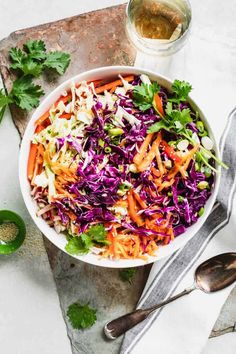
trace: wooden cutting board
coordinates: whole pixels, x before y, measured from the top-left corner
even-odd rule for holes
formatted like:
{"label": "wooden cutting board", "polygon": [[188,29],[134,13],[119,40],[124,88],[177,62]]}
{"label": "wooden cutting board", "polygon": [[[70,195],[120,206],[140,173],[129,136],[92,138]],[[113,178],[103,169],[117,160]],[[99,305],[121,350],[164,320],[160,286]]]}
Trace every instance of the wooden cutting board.
{"label": "wooden cutting board", "polygon": [[[90,354],[105,353],[118,353],[122,338],[108,344],[101,336],[101,330],[105,322],[134,308],[139,298],[148,275],[150,267],[140,267],[132,284],[122,282],[119,277],[118,270],[92,266],[76,260],[59,250],[44,237],[45,246],[56,283],[63,316],[65,321],[72,348],[72,353],[85,353]],[[65,74],[61,77],[56,75],[49,77],[44,76],[37,80],[47,94],[63,81],[81,72],[97,67],[112,65],[133,65],[136,53],[126,37],[125,32],[125,5],[119,5],[46,24],[14,32],[8,37],[0,42],[0,70],[4,85],[8,92],[11,88],[13,77],[8,68],[10,64],[8,54],[10,48],[23,45],[28,39],[41,39],[45,41],[48,50],[62,50],[71,54],[71,63]],[[89,300],[91,305],[98,309],[97,322],[92,328],[85,331],[73,331],[67,321],[66,312],[68,305],[78,299],[86,304]],[[28,114],[14,106],[10,107],[12,117],[21,137],[32,114]]]}

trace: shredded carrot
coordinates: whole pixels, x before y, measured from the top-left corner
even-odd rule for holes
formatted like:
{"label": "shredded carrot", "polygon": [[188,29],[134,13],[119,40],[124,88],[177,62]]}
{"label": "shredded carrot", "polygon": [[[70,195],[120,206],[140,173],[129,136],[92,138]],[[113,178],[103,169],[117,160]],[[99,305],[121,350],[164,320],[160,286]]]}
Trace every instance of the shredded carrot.
{"label": "shredded carrot", "polygon": [[169,187],[174,184],[175,180],[173,179],[169,180],[171,181],[166,181],[162,183],[160,187],[158,189],[159,192],[163,190],[165,188]]}
{"label": "shredded carrot", "polygon": [[67,103],[70,99],[71,101],[72,95],[73,94],[69,93],[65,96],[60,96],[58,100],[55,102],[55,104],[56,108],[59,103],[61,100],[64,104]]}
{"label": "shredded carrot", "polygon": [[[47,111],[40,117],[36,120],[35,124],[36,126],[41,125],[45,122],[45,120],[49,118],[50,114],[49,115],[49,110]],[[69,98],[70,100],[72,96],[70,92],[67,96],[60,96],[60,98],[55,102],[55,106],[57,106],[61,100],[64,103],[68,102]]]}
{"label": "shredded carrot", "polygon": [[157,92],[154,96],[154,101],[157,109],[159,113],[163,116],[164,116],[164,111],[163,107],[162,100],[158,93]]}
{"label": "shredded carrot", "polygon": [[137,170],[141,172],[146,170],[150,165],[156,155],[156,150],[158,146],[160,143],[160,135],[158,135],[156,139],[153,143],[151,148],[144,159],[142,161],[138,166],[137,164]]}
{"label": "shredded carrot", "polygon": [[137,166],[138,171],[141,172],[145,171],[150,165],[152,162],[155,156],[155,151],[152,147],[146,156],[141,163],[141,164]]}
{"label": "shredded carrot", "polygon": [[151,169],[150,169],[152,173],[155,177],[160,177],[161,176],[160,171],[158,171],[155,167],[151,167]]}
{"label": "shredded carrot", "polygon": [[192,148],[194,149],[190,150],[189,155],[187,157],[186,162],[185,162],[183,167],[185,171],[186,171],[188,167],[190,162],[194,155],[197,151],[200,145],[201,144],[197,144]]}
{"label": "shredded carrot", "polygon": [[176,163],[174,167],[170,171],[168,175],[169,180],[170,179],[174,178],[177,173],[180,172],[184,179],[185,178],[187,177],[187,170],[190,162],[194,155],[198,149],[200,145],[201,144],[196,144],[189,152],[189,153],[182,157],[182,162],[184,162],[184,164],[183,165],[179,164]]}
{"label": "shredded carrot", "polygon": [[137,214],[136,205],[136,204],[135,200],[133,196],[133,192],[131,189],[128,193],[127,199],[128,203],[128,210],[131,220],[133,221],[139,226],[143,225],[143,222],[141,216]]}
{"label": "shredded carrot", "polygon": [[49,111],[46,111],[41,117],[36,120],[35,125],[37,126],[42,125],[45,120],[49,118]]}
{"label": "shredded carrot", "polygon": [[45,129],[45,127],[41,125],[37,125],[35,131],[35,133],[40,133],[41,131]]}
{"label": "shredded carrot", "polygon": [[149,145],[150,144],[154,134],[152,133],[147,135],[140,148],[138,153],[135,156],[133,160],[133,162],[137,165],[139,165],[143,159],[147,151],[147,149]]}
{"label": "shredded carrot", "polygon": [[143,209],[146,209],[147,208],[147,204],[143,201],[138,193],[134,190],[133,189],[133,194],[136,200],[140,205]]}
{"label": "shredded carrot", "polygon": [[[110,90],[117,87],[118,86],[124,85],[123,84],[123,83],[121,79],[117,80],[116,80],[112,82],[105,84],[102,86],[97,87],[95,90],[96,93],[98,94],[102,93],[106,90]],[[130,82],[134,80],[134,76],[132,75],[125,77],[124,78],[125,81]]]}
{"label": "shredded carrot", "polygon": [[29,155],[28,160],[27,171],[27,175],[30,182],[32,180],[35,166],[36,158],[38,149],[37,144],[35,144],[31,143]]}
{"label": "shredded carrot", "polygon": [[125,209],[128,205],[127,200],[126,200],[121,199],[117,201],[115,205],[115,206],[120,207],[125,207]]}
{"label": "shredded carrot", "polygon": [[159,149],[159,146],[162,139],[162,136],[160,132],[159,131],[156,141],[154,143],[156,159],[157,161],[158,168],[160,172],[161,176],[165,173],[165,169],[163,165]]}
{"label": "shredded carrot", "polygon": [[70,113],[64,113],[58,118],[63,118],[69,120],[71,118],[72,114]]}
{"label": "shredded carrot", "polygon": [[102,85],[103,80],[99,79],[95,80],[92,80],[87,82],[87,84],[89,84],[93,83],[95,88],[99,86],[101,83]]}

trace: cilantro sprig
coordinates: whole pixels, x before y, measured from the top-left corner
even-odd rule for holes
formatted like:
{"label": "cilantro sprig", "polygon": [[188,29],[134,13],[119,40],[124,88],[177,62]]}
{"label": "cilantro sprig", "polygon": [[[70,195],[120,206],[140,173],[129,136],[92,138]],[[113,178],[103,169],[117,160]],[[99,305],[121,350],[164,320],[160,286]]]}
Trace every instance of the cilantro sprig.
{"label": "cilantro sprig", "polygon": [[109,241],[107,239],[107,233],[103,225],[102,224],[98,224],[90,227],[87,231],[83,233],[79,236],[70,236],[68,242],[65,247],[65,250],[69,253],[73,255],[84,255],[88,253],[93,246],[100,245],[100,246],[109,244]]}
{"label": "cilantro sprig", "polygon": [[154,82],[150,85],[143,83],[140,85],[135,86],[133,90],[133,99],[134,103],[140,110],[144,111],[152,107],[155,93],[159,92],[160,88],[160,87],[157,82]]}
{"label": "cilantro sprig", "polygon": [[186,125],[192,121],[192,119],[190,115],[190,109],[184,109],[181,111],[173,108],[172,102],[168,102],[165,111],[166,115],[158,122],[149,127],[148,132],[148,133],[152,133],[157,132],[162,129],[178,134],[180,134],[186,132]]}
{"label": "cilantro sprig", "polygon": [[[169,132],[173,133],[179,136],[187,139],[193,146],[196,142],[193,137],[193,133],[187,126],[188,123],[193,122],[190,113],[190,109],[185,109],[181,110],[173,109],[173,105],[172,102],[168,102],[166,106],[165,112],[165,116],[158,122],[154,124],[148,128],[148,133],[154,133],[164,129]],[[207,150],[200,144],[198,154],[199,160],[202,162],[212,170],[216,173],[216,169],[213,166],[209,164],[208,159],[212,158],[219,164],[223,167],[227,169],[228,167],[219,159],[213,154]]]}
{"label": "cilantro sprig", "polygon": [[175,80],[172,85],[173,95],[173,97],[168,100],[174,102],[176,103],[179,103],[187,100],[188,95],[192,89],[192,87],[189,83],[185,81]]}
{"label": "cilantro sprig", "polygon": [[75,302],[68,307],[67,314],[69,320],[71,324],[74,329],[84,329],[90,327],[96,322],[97,318],[96,314],[96,310],[91,308],[88,304],[81,305],[80,303],[76,302]]}
{"label": "cilantro sprig", "polygon": [[[188,127],[188,123],[192,122],[191,112],[189,108],[179,109],[178,104],[183,101],[186,101],[188,95],[192,88],[192,87],[188,82],[177,80],[175,80],[172,85],[172,89],[173,93],[172,97],[168,99],[165,109],[164,115],[161,115],[161,119],[148,128],[148,133],[154,133],[163,129],[169,132],[185,138],[194,146],[196,142],[193,136],[193,132]],[[133,95],[135,104],[140,110],[145,110],[153,107],[157,112],[160,115],[156,108],[154,100],[154,96],[159,90],[158,86],[155,82],[149,85],[147,84],[142,84],[134,88]],[[208,161],[209,159],[213,159],[220,165],[225,168],[229,168],[225,164],[209,151],[207,150],[200,144],[198,153],[198,159],[207,166],[207,167],[216,172],[216,170]]]}
{"label": "cilantro sprig", "polygon": [[10,48],[9,55],[12,62],[11,69],[18,70],[24,75],[29,75],[37,77],[41,74],[43,70],[48,69],[52,69],[56,70],[58,74],[63,75],[65,72],[70,62],[70,55],[59,51],[49,52],[47,54],[45,44],[42,40],[30,40],[24,44],[23,49],[17,48]]}
{"label": "cilantro sprig", "polygon": [[6,95],[3,89],[0,92],[0,123],[2,119],[6,108],[9,104],[14,103],[23,110],[30,111],[39,105],[39,99],[44,93],[43,89],[40,86],[33,83],[33,78],[40,76],[44,70],[53,69],[60,75],[64,74],[70,62],[70,55],[66,53],[57,51],[47,53],[45,43],[41,40],[29,40],[24,44],[22,49],[18,48],[11,48],[9,52],[9,56],[11,60],[11,64],[10,69],[13,70],[17,77],[17,80],[13,81],[12,90]]}

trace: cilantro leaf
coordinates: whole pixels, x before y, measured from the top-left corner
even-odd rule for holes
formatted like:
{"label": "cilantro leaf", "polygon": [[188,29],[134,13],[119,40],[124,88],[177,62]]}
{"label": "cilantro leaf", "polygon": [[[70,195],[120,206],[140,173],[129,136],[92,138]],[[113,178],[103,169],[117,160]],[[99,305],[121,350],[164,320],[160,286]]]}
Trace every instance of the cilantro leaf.
{"label": "cilantro leaf", "polygon": [[87,235],[83,234],[79,235],[81,236],[75,236],[71,237],[65,247],[65,249],[69,254],[76,255],[84,255],[88,253],[92,244],[89,243],[90,239]]}
{"label": "cilantro leaf", "polygon": [[13,63],[11,64],[11,68],[16,69],[18,69],[20,65],[21,66],[23,61],[26,57],[25,53],[20,49],[18,48],[11,48],[9,52],[9,54],[10,58]]}
{"label": "cilantro leaf", "polygon": [[165,112],[166,114],[164,118],[158,122],[149,127],[148,132],[148,133],[152,133],[157,132],[162,129],[178,134],[182,133],[186,133],[187,127],[186,129],[186,125],[192,121],[192,119],[190,113],[190,109],[183,109],[182,111],[175,109],[173,109],[172,104],[171,102],[168,102],[166,108]]}
{"label": "cilantro leaf", "polygon": [[77,302],[72,304],[68,307],[67,314],[67,315],[71,324],[74,329],[84,329],[90,327],[95,323],[97,319],[96,314],[96,310],[91,308],[90,308],[88,304],[82,305]]}
{"label": "cilantro leaf", "polygon": [[69,238],[68,242],[65,247],[65,250],[69,253],[73,255],[83,255],[88,253],[93,246],[97,243],[104,245],[110,244],[106,237],[107,233],[103,225],[102,224],[98,224],[92,226],[85,232],[78,236],[73,236],[73,235]]}
{"label": "cilantro leaf", "polygon": [[70,55],[66,53],[58,51],[46,53],[46,49],[45,44],[42,40],[30,40],[25,43],[23,47],[24,51],[18,48],[11,48],[9,54],[12,62],[11,67],[12,69],[19,70],[25,75],[31,75],[37,77],[41,74],[43,69],[47,68],[51,69],[55,69],[60,75],[64,74],[70,62]]}
{"label": "cilantro leaf", "polygon": [[26,55],[23,51],[17,48],[11,48],[9,54],[12,61],[11,68],[15,70],[19,70],[25,75],[31,75],[37,77],[42,73],[42,64],[35,61],[34,61],[30,55]]}
{"label": "cilantro leaf", "polygon": [[46,68],[55,69],[60,75],[64,74],[66,70],[69,65],[70,61],[70,55],[66,53],[58,51],[54,51],[56,52],[51,52],[47,54],[46,61],[45,59],[44,65]]}
{"label": "cilantro leaf", "polygon": [[0,89],[0,108],[4,107],[13,101],[11,99],[9,96],[10,95],[5,95],[4,90],[2,89]]}
{"label": "cilantro leaf", "polygon": [[2,89],[0,89],[0,124],[2,120],[4,115],[5,110],[7,105],[12,102],[11,97],[10,99],[9,95],[5,95],[4,90]]}
{"label": "cilantro leaf", "polygon": [[43,95],[44,93],[42,89],[39,85],[35,85],[32,81],[32,77],[38,77],[45,68],[53,68],[60,74],[64,73],[70,62],[70,55],[62,52],[52,52],[47,54],[45,43],[41,40],[28,40],[23,46],[23,50],[13,46],[9,51],[9,56],[12,62],[10,68],[16,70],[16,74],[18,75],[18,79],[14,81],[11,92],[6,96],[0,88],[0,123],[2,121],[6,106],[10,103],[14,103],[22,109],[29,111],[38,106],[39,104],[39,97]]}
{"label": "cilantro leaf", "polygon": [[24,76],[14,81],[12,89],[9,96],[19,107],[28,111],[29,111],[38,106],[39,104],[39,97],[43,95],[45,93],[44,92],[39,85],[34,85],[31,80],[32,79],[28,76]]}
{"label": "cilantro leaf", "polygon": [[140,110],[144,111],[152,107],[153,106],[153,102],[154,94],[160,91],[160,86],[156,83],[158,82],[154,82],[150,85],[143,83],[140,85],[135,86],[133,90],[133,97],[134,103]]}
{"label": "cilantro leaf", "polygon": [[107,244],[109,244],[109,242],[106,237],[107,233],[103,225],[102,224],[98,224],[90,227],[90,228],[87,232],[87,233],[91,238],[94,241],[98,243]]}
{"label": "cilantro leaf", "polygon": [[186,101],[189,93],[192,89],[192,87],[189,83],[185,81],[175,80],[172,85],[172,89],[173,91],[174,97],[169,100],[176,103],[180,103],[182,101]]}
{"label": "cilantro leaf", "polygon": [[45,59],[46,57],[46,50],[45,43],[41,40],[28,40],[24,45],[23,47],[26,53],[28,53],[30,58],[33,59],[40,61]]}
{"label": "cilantro leaf", "polygon": [[156,123],[155,123],[149,127],[147,132],[150,133],[154,133],[160,131],[162,129],[164,129],[168,131],[170,130],[170,128],[168,124],[164,119],[161,119],[161,120]]}
{"label": "cilantro leaf", "polygon": [[131,281],[137,271],[137,268],[124,268],[119,271],[119,275],[122,280],[125,281],[129,281],[127,282],[131,283]]}
{"label": "cilantro leaf", "polygon": [[25,59],[24,59],[22,63],[18,65],[17,63],[15,66],[15,68],[17,68],[22,71],[24,75],[31,75],[35,77],[38,77],[42,72],[42,65],[36,62],[32,61],[32,59],[28,57]]}

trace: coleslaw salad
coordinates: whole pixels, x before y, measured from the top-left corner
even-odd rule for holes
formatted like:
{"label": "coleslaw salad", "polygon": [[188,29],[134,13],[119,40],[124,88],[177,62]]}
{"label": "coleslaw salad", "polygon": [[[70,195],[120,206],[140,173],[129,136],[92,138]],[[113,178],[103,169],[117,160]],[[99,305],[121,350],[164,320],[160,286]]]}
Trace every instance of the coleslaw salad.
{"label": "coleslaw salad", "polygon": [[[45,111],[50,109],[55,102],[58,101],[59,93],[66,97],[65,89],[69,94],[73,81],[77,84],[86,79],[90,82],[91,80],[96,81],[100,80],[99,87],[114,80],[120,80],[117,74],[121,74],[123,78],[130,75],[139,76],[143,73],[148,73],[151,82],[157,81],[166,91],[170,92],[170,85],[166,79],[152,73],[137,68],[119,67],[109,67],[96,69],[86,73],[79,75],[73,79],[69,80],[60,86],[47,97],[36,112],[27,128],[22,145],[20,161],[20,168],[24,170],[27,162],[25,161],[28,150],[30,135],[32,141],[32,136],[33,126],[38,119]],[[219,182],[219,174],[213,173],[215,180],[212,190],[213,193],[206,202],[206,212],[194,223],[191,226],[185,225],[186,231],[179,237],[175,236],[174,240],[169,243],[164,247],[160,247],[161,243],[157,245],[158,249],[157,253],[154,251],[153,255],[158,253],[158,258],[151,256],[147,253],[143,253],[141,256],[147,257],[147,263],[159,259],[168,254],[185,242],[196,232],[204,221],[213,203]],[[63,234],[68,233],[62,231],[57,235],[55,228],[48,225],[41,216],[37,217],[35,214],[36,207],[38,213],[40,209],[34,200],[33,201],[28,193],[29,190],[25,176],[20,175],[21,183],[21,187],[26,204],[35,222],[51,241],[55,243],[59,248],[64,249],[67,242]],[[74,254],[75,257],[97,265],[116,267],[117,266],[132,266],[144,264],[142,259],[136,258],[129,254],[127,259],[120,257],[115,258],[110,255],[105,255],[110,258],[103,258],[104,255],[101,256],[101,251],[107,251],[107,245],[103,247],[95,242],[87,255],[80,256],[81,253]],[[147,232],[147,225],[139,226],[129,217],[124,222],[124,230],[118,227],[118,233],[124,231],[125,234],[134,234],[134,236],[139,236],[140,241],[144,232],[147,238],[151,235]],[[127,200],[129,193],[132,193],[132,197],[137,204],[138,208],[138,212],[142,218],[149,219],[152,217],[145,215],[149,213],[149,210],[144,214],[133,194],[132,188],[126,190],[128,182],[124,181],[125,183],[121,187],[123,193],[123,187],[126,193],[122,196],[118,194],[118,199]],[[210,128],[200,110],[190,98],[188,100],[192,110],[198,109],[204,123],[206,130],[210,129],[210,138],[214,143],[214,150],[217,157],[219,156],[216,144]],[[96,225],[104,225],[106,233],[106,239],[108,239],[109,229],[112,225],[117,226],[115,221],[110,222],[110,226],[101,221],[99,222],[95,220],[89,223],[89,227]],[[140,134],[140,142],[137,143],[139,149],[148,134],[146,130],[146,133]],[[145,156],[147,155],[159,133],[154,133],[153,138],[147,149]],[[107,157],[115,153],[110,152],[109,146],[104,155]],[[163,157],[165,143],[160,145],[160,151]],[[163,141],[169,143],[168,139],[161,130]],[[106,209],[114,215],[112,209],[114,205],[110,206]],[[116,126],[115,129],[121,129],[126,130],[126,127]],[[147,124],[147,129],[155,122],[153,121]],[[85,228],[84,233],[90,233],[89,228]],[[219,171],[221,167],[216,164],[215,168]],[[133,170],[135,162],[129,164]],[[93,206],[94,213],[100,211]],[[168,189],[163,189],[163,192],[167,193]],[[100,97],[105,94],[99,93]],[[169,170],[168,162],[166,169]],[[92,217],[91,213],[86,216]],[[140,113],[144,116],[146,112]],[[136,114],[132,115],[138,119]],[[173,223],[173,230],[176,226]],[[128,131],[124,132],[126,136]],[[140,190],[134,190],[139,193]],[[149,202],[147,207],[151,206]],[[126,110],[126,106],[122,109]],[[119,144],[115,145],[119,148]],[[174,149],[178,152],[178,148]],[[117,224],[120,224],[119,219]],[[133,84],[131,81],[129,84]],[[140,173],[135,174],[140,175]],[[78,236],[74,234],[73,236]],[[67,237],[69,239],[71,236]],[[126,126],[126,118],[125,123]]]}

